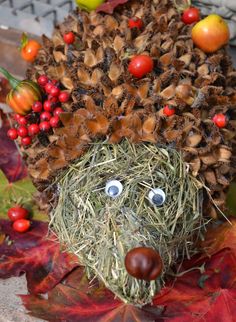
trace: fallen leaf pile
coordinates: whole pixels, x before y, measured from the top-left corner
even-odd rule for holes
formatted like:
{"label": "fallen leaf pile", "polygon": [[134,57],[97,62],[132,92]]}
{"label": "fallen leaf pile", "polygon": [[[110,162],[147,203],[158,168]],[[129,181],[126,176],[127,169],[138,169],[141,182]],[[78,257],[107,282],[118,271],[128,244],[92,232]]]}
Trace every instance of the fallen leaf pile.
{"label": "fallen leaf pile", "polygon": [[48,227],[47,223],[37,221],[33,221],[29,232],[23,234],[13,231],[10,220],[0,220],[0,226],[1,232],[4,237],[0,245],[0,278],[8,278],[12,276],[19,276],[23,273],[25,273],[29,292],[34,294],[41,293],[45,293],[58,284],[66,274],[70,272],[74,267],[79,266],[76,257],[61,251],[60,245],[56,241],[55,237],[48,235]]}

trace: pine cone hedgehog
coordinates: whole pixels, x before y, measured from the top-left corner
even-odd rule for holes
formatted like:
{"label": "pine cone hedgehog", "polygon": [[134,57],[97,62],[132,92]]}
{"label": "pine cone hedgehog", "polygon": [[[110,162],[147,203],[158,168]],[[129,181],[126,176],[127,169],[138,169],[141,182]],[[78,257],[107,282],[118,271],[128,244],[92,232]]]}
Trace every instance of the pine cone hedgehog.
{"label": "pine cone hedgehog", "polygon": [[[117,296],[126,302],[141,305],[148,303],[164,284],[165,278],[175,265],[196,252],[196,241],[202,238],[207,222],[224,212],[226,195],[230,182],[234,179],[235,141],[236,73],[225,47],[212,54],[206,54],[194,46],[191,37],[191,27],[182,23],[180,15],[170,0],[130,0],[124,5],[117,7],[113,15],[75,10],[63,23],[56,27],[52,40],[43,36],[43,46],[35,63],[27,72],[28,78],[35,81],[44,74],[58,82],[62,89],[70,91],[71,99],[62,105],[64,112],[60,114],[61,126],[46,133],[41,133],[25,151],[29,172],[37,188],[48,205],[51,227],[85,267],[90,278],[97,276]],[[150,73],[141,78],[133,77],[128,68],[130,59],[138,55],[146,55],[152,58],[154,65]],[[218,128],[212,119],[219,112],[229,118],[224,128]],[[143,28],[128,28],[128,20],[133,17],[142,18]],[[63,35],[72,30],[76,38],[73,44],[64,44]],[[166,105],[175,111],[171,117],[163,112]]]}

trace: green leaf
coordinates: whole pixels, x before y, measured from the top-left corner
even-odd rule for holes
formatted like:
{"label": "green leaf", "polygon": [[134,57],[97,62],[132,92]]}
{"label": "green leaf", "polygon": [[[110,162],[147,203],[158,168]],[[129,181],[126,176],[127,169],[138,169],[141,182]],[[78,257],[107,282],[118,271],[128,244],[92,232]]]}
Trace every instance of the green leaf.
{"label": "green leaf", "polygon": [[32,216],[36,220],[45,221],[49,220],[48,219],[45,213],[39,212],[33,200],[33,196],[36,191],[36,189],[33,184],[29,177],[27,177],[14,183],[9,183],[4,175],[0,170],[0,219],[7,219],[7,210],[16,204],[20,204],[29,210]]}

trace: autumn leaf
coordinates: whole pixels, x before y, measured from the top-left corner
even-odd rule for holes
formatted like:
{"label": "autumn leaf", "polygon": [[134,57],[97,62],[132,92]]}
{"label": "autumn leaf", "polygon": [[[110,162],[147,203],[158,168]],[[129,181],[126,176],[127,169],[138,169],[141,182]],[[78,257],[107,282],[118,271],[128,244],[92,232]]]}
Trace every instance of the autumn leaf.
{"label": "autumn leaf", "polygon": [[96,9],[96,12],[102,12],[110,14],[112,14],[117,6],[123,4],[127,3],[130,0],[108,0],[108,1],[101,5]]}
{"label": "autumn leaf", "polygon": [[78,266],[77,257],[68,253],[61,251],[59,244],[52,235],[47,236],[48,230],[48,224],[41,222],[33,221],[29,232],[22,234],[13,231],[10,221],[4,220],[0,220],[1,233],[7,236],[0,245],[0,278],[5,279],[14,276],[18,276],[25,272],[29,292],[34,293],[45,293],[58,284],[64,276],[70,272],[74,267]]}
{"label": "autumn leaf", "polygon": [[206,321],[211,322],[215,321],[220,322],[231,321],[235,321],[236,311],[236,258],[234,253],[230,249],[225,249],[208,259],[200,261],[192,261],[190,266],[196,267],[197,266],[206,268],[202,273],[198,268],[178,278],[172,286],[170,285],[162,290],[161,294],[156,296],[154,300],[154,305],[160,305],[165,307],[162,317],[165,321],[177,322],[190,321]]}
{"label": "autumn leaf", "polygon": [[38,210],[37,206],[34,201],[33,197],[36,192],[36,188],[34,187],[32,182],[28,176],[18,181],[10,184],[4,175],[0,170],[0,219],[8,219],[7,214],[8,209],[14,205],[18,204],[23,206],[29,210],[30,214],[35,220],[48,221],[48,216],[43,212]]}
{"label": "autumn leaf", "polygon": [[230,222],[226,222],[217,226],[213,228],[207,232],[205,240],[201,245],[202,247],[209,256],[214,254],[218,252],[220,249],[229,248],[234,253],[236,258],[236,218],[231,217],[233,218],[229,218]]}
{"label": "autumn leaf", "polygon": [[95,279],[91,284],[86,277],[83,268],[81,267],[70,274],[68,278],[64,280],[64,282],[57,285],[53,290],[48,293],[48,300],[39,295],[21,295],[21,298],[27,310],[29,310],[31,315],[54,322],[61,321],[71,321],[90,322],[94,321],[99,322],[109,322],[113,321],[122,322],[150,322],[155,321],[160,315],[162,309],[158,307],[147,306],[142,309],[131,305],[127,305],[113,297],[115,296]]}
{"label": "autumn leaf", "polygon": [[148,305],[142,308],[142,309],[131,305],[127,305],[116,299],[112,293],[94,281],[90,285],[84,274],[81,267],[73,272],[70,278],[59,284],[48,294],[48,299],[39,295],[23,295],[21,297],[26,308],[33,316],[52,321],[77,321],[86,322],[90,321],[107,322],[115,321],[118,322],[169,321],[173,322],[212,321],[222,322],[234,321],[234,317],[236,313],[236,289],[235,285],[236,277],[236,260],[234,254],[229,250],[223,250],[215,255],[209,260],[192,262],[192,265],[202,267],[205,263],[205,270],[202,272],[196,268],[180,277],[174,282],[176,283],[171,282],[154,298],[153,305]]}

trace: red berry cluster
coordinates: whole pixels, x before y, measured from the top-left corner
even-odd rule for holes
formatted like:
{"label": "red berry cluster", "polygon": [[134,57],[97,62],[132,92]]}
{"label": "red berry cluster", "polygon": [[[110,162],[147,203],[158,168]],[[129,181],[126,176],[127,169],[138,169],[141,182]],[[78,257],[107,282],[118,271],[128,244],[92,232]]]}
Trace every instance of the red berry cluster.
{"label": "red berry cluster", "polygon": [[64,111],[61,107],[61,103],[66,103],[70,98],[70,94],[65,91],[61,91],[59,86],[60,84],[55,80],[51,80],[45,75],[41,75],[37,81],[45,95],[45,99],[43,103],[39,101],[35,102],[32,107],[32,112],[24,116],[17,114],[14,115],[14,118],[17,124],[17,127],[9,129],[8,133],[8,137],[13,140],[16,140],[19,136],[21,139],[21,144],[24,146],[29,146],[32,142],[33,137],[38,135],[41,132],[48,133],[51,128],[56,128],[60,126],[60,122],[59,115]]}

